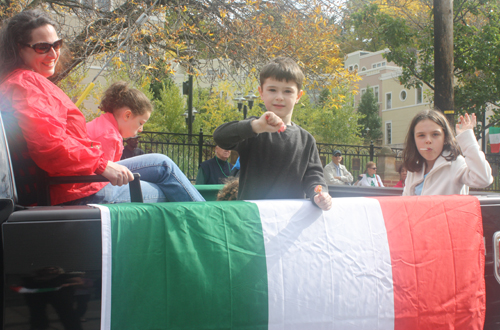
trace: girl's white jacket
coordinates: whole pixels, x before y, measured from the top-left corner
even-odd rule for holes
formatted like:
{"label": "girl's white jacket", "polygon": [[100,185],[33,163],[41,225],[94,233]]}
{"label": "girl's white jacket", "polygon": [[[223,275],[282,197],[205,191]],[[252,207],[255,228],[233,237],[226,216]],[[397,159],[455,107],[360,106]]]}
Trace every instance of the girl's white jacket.
{"label": "girl's white jacket", "polygon": [[[469,191],[469,187],[478,188],[484,188],[490,185],[493,181],[491,168],[479,146],[475,138],[473,131],[470,129],[459,134],[456,138],[464,156],[460,156],[454,161],[447,161],[443,156],[439,156],[425,179],[421,195],[445,195],[460,194],[467,195]],[[424,180],[425,162],[419,172],[408,172],[403,193],[403,196],[410,196],[415,195],[415,187]]]}

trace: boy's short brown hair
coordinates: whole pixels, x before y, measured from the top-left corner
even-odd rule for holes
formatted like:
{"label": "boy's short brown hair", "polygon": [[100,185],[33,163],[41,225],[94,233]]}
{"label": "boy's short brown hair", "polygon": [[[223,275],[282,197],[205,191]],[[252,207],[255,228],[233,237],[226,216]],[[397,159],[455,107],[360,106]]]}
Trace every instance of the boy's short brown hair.
{"label": "boy's short brown hair", "polygon": [[260,85],[262,86],[267,78],[272,78],[282,82],[284,80],[288,82],[292,81],[296,83],[299,91],[302,89],[302,85],[304,80],[304,75],[302,71],[298,65],[293,59],[286,57],[279,57],[274,59],[273,59],[267,64],[263,67],[260,73]]}

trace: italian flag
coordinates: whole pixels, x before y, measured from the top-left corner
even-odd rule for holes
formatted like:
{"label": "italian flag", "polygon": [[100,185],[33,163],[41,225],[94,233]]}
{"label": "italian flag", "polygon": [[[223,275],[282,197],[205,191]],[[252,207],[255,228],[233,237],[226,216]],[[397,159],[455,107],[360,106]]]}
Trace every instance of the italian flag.
{"label": "italian flag", "polygon": [[489,136],[491,152],[494,153],[499,153],[500,151],[500,127],[490,127],[489,130]]}
{"label": "italian flag", "polygon": [[340,329],[405,329],[483,329],[485,308],[484,249],[480,206],[476,198],[468,196],[422,196],[418,197],[355,198],[334,199],[332,209],[325,213],[306,200],[281,200],[187,203],[132,204],[99,206],[102,213],[103,269],[101,329],[236,329],[240,330],[261,329]]}

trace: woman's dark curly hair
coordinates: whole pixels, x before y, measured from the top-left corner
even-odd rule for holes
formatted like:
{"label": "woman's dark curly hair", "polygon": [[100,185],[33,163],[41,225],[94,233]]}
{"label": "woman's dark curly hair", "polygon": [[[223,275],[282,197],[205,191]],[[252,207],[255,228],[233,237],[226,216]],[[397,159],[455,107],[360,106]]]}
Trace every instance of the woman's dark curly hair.
{"label": "woman's dark curly hair", "polygon": [[418,123],[424,120],[430,120],[440,126],[444,133],[444,144],[441,156],[442,155],[448,161],[454,161],[461,153],[460,148],[454,136],[454,132],[451,128],[445,116],[440,111],[434,110],[424,110],[417,114],[413,119],[410,125],[405,141],[405,147],[403,151],[403,161],[402,165],[410,172],[416,172],[420,171],[425,160],[421,155],[416,145],[415,136],[415,128]]}
{"label": "woman's dark curly hair", "polygon": [[108,112],[112,113],[116,110],[125,107],[129,108],[134,116],[141,115],[153,111],[153,107],[150,101],[144,93],[137,89],[131,88],[127,82],[121,81],[113,83],[106,91],[103,98],[100,103],[99,108],[104,112]]}
{"label": "woman's dark curly hair", "polygon": [[23,66],[24,62],[20,56],[19,47],[20,44],[30,44],[32,40],[32,32],[33,30],[46,25],[51,25],[55,28],[57,28],[57,24],[43,11],[37,9],[33,10],[26,10],[5,21],[0,32],[0,82],[11,72]]}
{"label": "woman's dark curly hair", "polygon": [[225,185],[224,185],[223,189],[220,190],[217,196],[217,201],[226,201],[237,200],[238,194],[239,182],[239,178],[235,177],[229,177],[224,181]]}

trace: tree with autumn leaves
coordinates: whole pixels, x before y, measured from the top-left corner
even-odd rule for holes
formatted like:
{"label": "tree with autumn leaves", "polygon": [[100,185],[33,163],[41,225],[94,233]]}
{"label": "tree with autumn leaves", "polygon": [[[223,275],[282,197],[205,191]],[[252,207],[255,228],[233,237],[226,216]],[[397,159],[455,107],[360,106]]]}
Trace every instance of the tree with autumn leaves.
{"label": "tree with autumn leaves", "polygon": [[[209,133],[218,124],[213,118],[227,119],[226,116],[213,116],[222,101],[235,106],[227,96],[230,91],[256,90],[258,72],[272,57],[287,56],[294,58],[303,69],[306,76],[305,88],[312,100],[320,90],[326,89],[330,91],[323,113],[313,115],[320,120],[322,116],[333,116],[326,110],[342,108],[358,76],[344,69],[338,42],[339,29],[332,21],[332,15],[339,9],[334,3],[318,2],[310,0],[293,1],[289,0],[276,1],[251,0],[243,2],[228,0],[198,1],[158,0],[153,6],[153,1],[124,1],[114,8],[106,8],[106,1],[34,0],[2,0],[0,4],[0,19],[4,19],[26,8],[40,7],[52,12],[61,25],[61,32],[72,55],[61,75],[55,77],[56,84],[76,69],[83,69],[92,65],[102,65],[104,59],[115,51],[117,45],[128,37],[128,41],[114,60],[115,66],[127,70],[130,78],[135,81],[149,79],[151,83],[161,83],[172,71],[172,67],[180,63],[188,72],[200,78],[217,62],[219,71],[224,67],[224,73],[217,78],[229,83],[225,100],[215,100],[221,93],[210,93],[205,106],[200,108],[198,118],[202,119],[203,111],[211,109],[211,127],[206,127],[205,132]],[[143,12],[149,13],[150,19],[140,27],[134,24]],[[355,126],[351,133],[355,135],[359,132]],[[254,113],[260,109],[257,103]]]}

